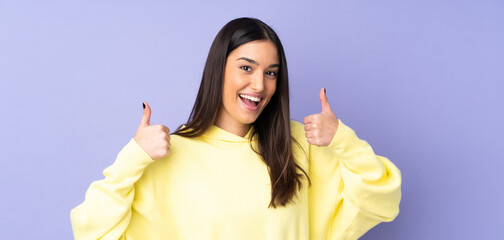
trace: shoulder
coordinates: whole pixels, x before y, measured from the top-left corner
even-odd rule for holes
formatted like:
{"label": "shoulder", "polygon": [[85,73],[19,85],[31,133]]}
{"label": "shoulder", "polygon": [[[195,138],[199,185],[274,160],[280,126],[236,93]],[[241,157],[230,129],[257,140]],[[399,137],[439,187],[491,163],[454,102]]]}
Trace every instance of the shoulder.
{"label": "shoulder", "polygon": [[175,134],[170,134],[170,140],[171,148],[177,148],[190,146],[192,145],[199,140],[199,137],[193,138],[185,137]]}
{"label": "shoulder", "polygon": [[308,148],[308,143],[305,135],[304,124],[300,122],[294,120],[290,120],[290,124],[291,136],[300,144],[306,149]]}
{"label": "shoulder", "polygon": [[290,120],[290,126],[292,141],[291,145],[292,149],[292,153],[298,164],[306,171],[308,171],[309,167],[308,155],[309,149],[309,144],[306,139],[305,134],[304,125],[300,122],[294,120]]}
{"label": "shoulder", "polygon": [[304,128],[304,124],[295,120],[290,120],[290,125],[291,135],[297,139],[300,137],[298,136],[304,136],[305,132]]}

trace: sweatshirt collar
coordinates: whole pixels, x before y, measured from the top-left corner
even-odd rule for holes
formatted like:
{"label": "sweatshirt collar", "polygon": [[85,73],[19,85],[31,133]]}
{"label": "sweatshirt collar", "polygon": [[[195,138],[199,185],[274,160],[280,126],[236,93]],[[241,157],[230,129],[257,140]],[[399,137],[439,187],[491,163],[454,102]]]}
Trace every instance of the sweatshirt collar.
{"label": "sweatshirt collar", "polygon": [[248,142],[252,133],[253,129],[253,126],[251,125],[249,130],[245,136],[243,137],[227,131],[219,127],[214,124],[212,124],[205,132],[202,136],[208,138],[210,138],[220,140],[228,142]]}

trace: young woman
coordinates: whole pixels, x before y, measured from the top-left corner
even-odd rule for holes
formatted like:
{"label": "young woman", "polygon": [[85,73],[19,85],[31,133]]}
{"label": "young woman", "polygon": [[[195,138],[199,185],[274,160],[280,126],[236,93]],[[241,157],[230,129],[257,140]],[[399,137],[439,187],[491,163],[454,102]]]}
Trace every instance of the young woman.
{"label": "young woman", "polygon": [[134,138],[120,151],[114,164],[104,170],[105,179],[93,182],[87,191],[85,201],[70,212],[75,239],[314,239],[356,239],[381,221],[393,221],[399,211],[401,173],[388,159],[374,154],[371,147],[338,119],[330,108],[323,88],[320,93],[323,112],[305,117],[304,124],[290,120],[287,65],[282,44],[274,31],[259,19],[241,18],[227,23],[217,35],[210,49],[197,98],[187,123],[170,135],[170,130],[164,125],[150,125],[151,108],[144,102],[144,114]]}

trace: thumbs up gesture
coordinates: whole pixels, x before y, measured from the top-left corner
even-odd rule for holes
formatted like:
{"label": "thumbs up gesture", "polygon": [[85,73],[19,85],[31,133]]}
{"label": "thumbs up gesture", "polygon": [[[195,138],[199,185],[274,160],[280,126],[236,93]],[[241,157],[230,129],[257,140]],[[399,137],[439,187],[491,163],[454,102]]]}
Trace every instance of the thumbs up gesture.
{"label": "thumbs up gesture", "polygon": [[326,146],[330,144],[335,135],[338,128],[339,121],[331,109],[329,103],[327,99],[325,88],[322,88],[319,94],[320,99],[322,107],[322,112],[304,117],[304,123],[305,135],[309,143],[313,145],[320,146]]}
{"label": "thumbs up gesture", "polygon": [[149,105],[146,103],[144,103],[144,109],[142,119],[135,135],[134,139],[150,157],[154,160],[165,157],[169,154],[170,150],[170,132],[169,128],[163,125],[150,125],[151,110]]}

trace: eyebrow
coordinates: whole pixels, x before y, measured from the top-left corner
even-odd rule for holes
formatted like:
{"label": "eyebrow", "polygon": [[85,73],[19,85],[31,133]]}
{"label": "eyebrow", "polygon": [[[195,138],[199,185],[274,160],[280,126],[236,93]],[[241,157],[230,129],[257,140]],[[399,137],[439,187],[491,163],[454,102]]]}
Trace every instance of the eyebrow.
{"label": "eyebrow", "polygon": [[[255,65],[259,65],[260,64],[256,61],[255,60],[244,57],[241,57],[236,60],[244,60],[250,63]],[[273,64],[269,65],[269,68],[277,67],[281,66],[278,64]]]}

